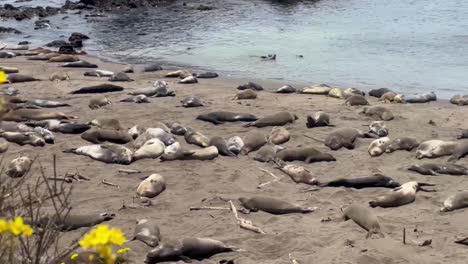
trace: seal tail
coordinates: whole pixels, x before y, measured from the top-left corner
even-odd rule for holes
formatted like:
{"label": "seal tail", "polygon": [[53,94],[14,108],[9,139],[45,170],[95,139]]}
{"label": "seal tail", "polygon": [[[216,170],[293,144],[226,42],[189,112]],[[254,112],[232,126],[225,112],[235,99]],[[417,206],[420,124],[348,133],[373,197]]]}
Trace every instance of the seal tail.
{"label": "seal tail", "polygon": [[305,134],[304,135],[304,136],[310,139],[320,142],[325,144],[325,142],[321,140],[314,138]]}
{"label": "seal tail", "polygon": [[72,153],[76,154],[76,152],[77,148],[73,148],[69,149],[66,149],[61,152],[65,153]]}

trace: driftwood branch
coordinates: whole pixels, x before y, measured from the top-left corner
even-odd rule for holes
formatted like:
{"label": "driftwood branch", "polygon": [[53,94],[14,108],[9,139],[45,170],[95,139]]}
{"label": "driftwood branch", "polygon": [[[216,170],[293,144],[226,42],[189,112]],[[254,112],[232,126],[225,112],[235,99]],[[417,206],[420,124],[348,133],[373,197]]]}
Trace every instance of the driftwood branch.
{"label": "driftwood branch", "polygon": [[265,169],[261,168],[258,168],[262,171],[266,173],[274,178],[275,179],[264,183],[262,183],[257,186],[258,189],[262,189],[261,188],[272,183],[280,181],[282,178],[279,177],[270,172]]}
{"label": "driftwood branch", "polygon": [[190,211],[203,210],[231,210],[230,208],[224,207],[215,207],[205,206],[201,206],[199,207],[190,207]]}
{"label": "driftwood branch", "polygon": [[118,188],[120,188],[120,186],[114,183],[108,181],[104,179],[102,180],[102,184]]}
{"label": "driftwood branch", "polygon": [[261,228],[254,226],[252,222],[248,220],[241,218],[238,216],[237,209],[232,201],[230,199],[229,203],[231,210],[233,213],[240,227],[254,232],[262,234],[266,234],[265,233]]}
{"label": "driftwood branch", "polygon": [[141,171],[130,169],[118,169],[118,172],[128,173],[129,174],[140,173]]}

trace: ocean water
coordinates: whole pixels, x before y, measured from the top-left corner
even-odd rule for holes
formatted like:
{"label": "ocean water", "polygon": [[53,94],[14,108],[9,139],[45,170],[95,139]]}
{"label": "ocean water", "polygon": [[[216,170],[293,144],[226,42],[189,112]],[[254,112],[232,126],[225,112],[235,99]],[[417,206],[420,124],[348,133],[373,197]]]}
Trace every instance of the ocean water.
{"label": "ocean water", "polygon": [[[183,6],[181,1],[147,10],[139,9],[115,12],[104,17],[98,17],[91,23],[85,22],[84,15],[70,15],[64,20],[62,15],[49,18],[52,28],[44,30],[33,30],[33,22],[2,21],[1,24],[17,28],[32,36],[29,41],[40,44],[69,35],[70,32],[77,31],[89,34],[92,39],[86,43],[86,49],[109,59],[126,63],[144,63],[160,61],[164,64],[189,66],[215,70],[233,77],[279,80],[291,84],[312,84],[323,83],[365,89],[386,87],[405,93],[413,93],[435,91],[441,98],[448,98],[455,94],[468,94],[468,1],[456,0],[437,1],[433,0],[392,0],[386,1],[364,0],[280,1],[257,0],[220,0],[216,1],[186,1],[188,6]],[[199,3],[213,5],[215,9],[208,11],[199,11],[194,9]],[[13,41],[22,40],[23,36],[0,36],[0,41]],[[258,57],[267,54],[277,54],[276,61],[264,61]],[[32,5],[51,1],[32,1],[24,4]],[[0,4],[11,1],[2,0]]]}

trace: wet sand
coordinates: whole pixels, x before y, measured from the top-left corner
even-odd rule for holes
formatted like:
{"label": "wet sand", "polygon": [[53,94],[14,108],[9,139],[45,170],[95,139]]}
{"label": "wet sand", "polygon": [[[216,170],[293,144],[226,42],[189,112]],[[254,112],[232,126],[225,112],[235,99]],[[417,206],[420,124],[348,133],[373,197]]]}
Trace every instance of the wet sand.
{"label": "wet sand", "polygon": [[[12,143],[6,155],[7,162],[21,154],[37,155],[48,173],[52,173],[52,155],[57,154],[59,175],[77,171],[92,180],[73,184],[73,213],[114,212],[117,216],[107,224],[122,229],[128,238],[132,236],[136,219],[149,218],[157,220],[164,240],[186,237],[210,237],[246,250],[246,252],[220,254],[198,263],[217,263],[223,259],[235,259],[235,264],[274,263],[291,263],[288,257],[289,252],[301,263],[466,263],[468,247],[453,243],[455,235],[468,235],[468,209],[442,214],[438,211],[444,200],[455,191],[468,189],[468,179],[462,176],[423,176],[406,170],[410,165],[424,163],[430,160],[417,161],[414,152],[400,151],[371,158],[366,150],[372,139],[358,139],[356,149],[332,151],[320,143],[303,136],[309,135],[323,140],[334,127],[308,129],[305,125],[307,115],[320,109],[330,114],[335,127],[352,127],[364,130],[372,119],[357,114],[363,107],[346,107],[343,100],[317,95],[289,94],[277,94],[270,92],[284,84],[258,81],[267,90],[259,92],[256,100],[235,101],[231,98],[238,92],[235,87],[248,81],[228,78],[200,79],[198,84],[178,84],[176,79],[162,78],[166,71],[130,75],[136,82],[112,83],[125,87],[125,91],[106,94],[113,104],[94,110],[88,109],[88,101],[94,95],[70,95],[70,91],[86,86],[105,83],[107,78],[83,77],[84,69],[59,68],[57,63],[27,61],[23,56],[12,59],[2,59],[0,65],[18,67],[21,74],[31,74],[45,81],[14,84],[21,98],[54,100],[69,103],[72,107],[60,108],[64,113],[79,117],[77,121],[86,122],[98,117],[111,117],[119,119],[126,128],[137,124],[147,128],[159,121],[178,121],[209,136],[242,136],[252,128],[243,128],[241,123],[228,123],[217,126],[195,119],[198,114],[216,110],[251,113],[260,117],[280,111],[291,111],[300,117],[296,122],[285,126],[292,135],[284,147],[309,146],[333,154],[338,161],[307,164],[295,162],[307,168],[321,181],[344,177],[368,176],[378,171],[403,183],[410,181],[422,181],[436,184],[436,193],[418,192],[415,203],[395,208],[376,208],[372,210],[378,217],[386,238],[365,239],[366,232],[352,221],[340,222],[340,207],[353,203],[367,204],[370,199],[387,193],[390,189],[378,188],[363,189],[327,188],[305,193],[309,186],[295,183],[287,176],[269,164],[264,164],[253,160],[255,153],[234,158],[221,156],[211,161],[174,161],[162,163],[158,160],[139,160],[128,166],[102,163],[83,156],[62,153],[62,150],[91,144],[78,136],[56,133],[56,144],[43,147],[19,146]],[[422,140],[433,139],[454,140],[462,128],[468,128],[468,112],[466,107],[455,106],[444,101],[422,104],[384,104],[395,114],[395,119],[387,122],[391,138],[413,136]],[[235,198],[254,195],[269,196],[309,206],[317,206],[321,210],[308,214],[295,214],[276,216],[261,212],[244,215],[268,234],[257,234],[239,227],[230,211],[190,211],[189,207],[202,205],[223,206],[227,204],[212,197]],[[152,207],[120,210],[123,204],[131,205],[141,177],[157,172],[166,178],[167,189],[154,199]],[[178,96],[151,99],[149,104],[119,103],[133,89],[147,87],[154,81],[165,79]],[[150,248],[137,240],[127,244],[132,250],[131,256],[135,263],[142,263]],[[205,107],[185,109],[179,101],[189,94],[198,96],[206,103]],[[55,71],[70,71],[71,80],[58,83],[49,81],[48,76]],[[98,63],[100,69],[119,71],[124,65],[107,63],[87,56],[88,61]],[[273,179],[262,171],[262,167],[283,179],[258,190],[257,184]],[[421,241],[432,238],[432,245],[427,247],[411,245],[412,240]],[[139,174],[118,173],[120,168],[141,170]],[[76,238],[83,230],[66,233],[65,240]],[[121,185],[119,189],[101,184],[102,179]],[[407,230],[407,245],[402,244],[403,227]],[[375,98],[369,97],[370,105],[384,105]],[[456,163],[468,166],[468,158],[464,158]],[[446,156],[431,161],[446,162]],[[259,129],[267,135],[271,127]],[[177,137],[181,143],[187,146],[183,137]],[[31,177],[38,177],[35,169]],[[429,120],[435,121],[435,125],[428,124]],[[326,217],[333,220],[322,222]]]}

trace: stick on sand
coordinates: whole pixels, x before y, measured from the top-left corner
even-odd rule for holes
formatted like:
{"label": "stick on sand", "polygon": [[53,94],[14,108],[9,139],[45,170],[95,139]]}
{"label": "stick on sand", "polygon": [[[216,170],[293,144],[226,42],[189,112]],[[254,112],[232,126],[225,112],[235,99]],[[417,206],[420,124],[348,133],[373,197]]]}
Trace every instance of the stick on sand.
{"label": "stick on sand", "polygon": [[107,181],[104,179],[102,180],[102,184],[118,188],[120,188],[120,186],[111,182]]}
{"label": "stick on sand", "polygon": [[270,172],[265,169],[261,168],[258,168],[262,171],[268,174],[274,178],[275,179],[264,183],[259,184],[259,185],[256,187],[260,189],[261,188],[267,185],[281,180],[282,178],[279,177]]}
{"label": "stick on sand", "polygon": [[199,210],[231,210],[230,208],[224,207],[214,207],[206,206],[202,206],[200,207],[190,207],[190,211]]}
{"label": "stick on sand", "polygon": [[238,216],[237,209],[231,200],[230,199],[229,203],[231,210],[233,213],[240,227],[254,232],[262,234],[266,234],[261,228],[254,226],[252,222],[248,220],[241,218]]}

